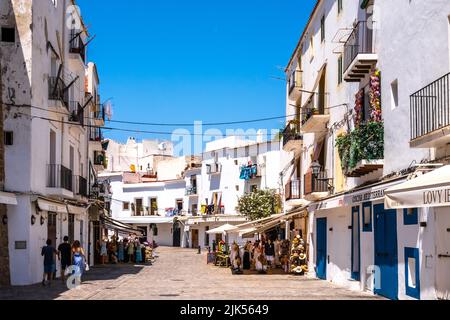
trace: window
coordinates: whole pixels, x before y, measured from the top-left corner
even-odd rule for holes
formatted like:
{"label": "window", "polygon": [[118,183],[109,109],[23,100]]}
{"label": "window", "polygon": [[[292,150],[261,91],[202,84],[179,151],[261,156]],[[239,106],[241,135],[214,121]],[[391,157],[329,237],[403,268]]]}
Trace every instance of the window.
{"label": "window", "polygon": [[418,209],[416,208],[413,209],[411,208],[407,209],[404,209],[404,225],[414,225],[418,224]]}
{"label": "window", "polygon": [[372,204],[369,202],[363,204],[363,232],[372,232]]}
{"label": "window", "polygon": [[258,186],[256,185],[251,185],[251,189],[250,187],[252,193],[254,193],[258,191]]}
{"label": "window", "polygon": [[135,200],[135,215],[138,216],[142,216],[144,212],[143,204],[143,200],[142,198],[138,198],[136,199]]}
{"label": "window", "polygon": [[123,207],[123,211],[127,211],[130,210],[130,203],[128,202],[124,202],[122,203]]}
{"label": "window", "polygon": [[391,108],[392,110],[398,107],[399,103],[398,105],[398,80],[395,80],[391,85]]}
{"label": "window", "polygon": [[158,211],[157,198],[151,198],[150,201],[150,215],[153,215],[151,216],[157,215]]}
{"label": "window", "polygon": [[251,147],[247,146],[245,148],[245,157],[249,157],[250,152],[250,148]]}
{"label": "window", "polygon": [[235,187],[237,192],[238,190],[239,192],[239,185],[236,185]]}
{"label": "window", "polygon": [[338,84],[341,84],[343,81],[343,57],[341,54],[338,59]]}
{"label": "window", "polygon": [[420,276],[419,269],[420,271],[419,258],[419,249],[415,248],[405,248],[405,280],[406,294],[411,297],[418,299],[420,299]]}
{"label": "window", "polygon": [[154,225],[153,226],[152,230],[153,232],[153,236],[158,236],[158,229],[156,224]]}
{"label": "window", "polygon": [[204,244],[206,247],[209,246],[210,238],[208,233],[207,233],[210,229],[209,225],[208,227],[207,225],[205,228],[205,233]]}
{"label": "window", "polygon": [[4,145],[13,145],[13,132],[9,131],[5,131],[4,134]]}
{"label": "window", "polygon": [[4,42],[11,43],[15,43],[15,28],[6,27],[2,27],[1,30],[1,41]]}
{"label": "window", "polygon": [[314,57],[314,39],[312,35],[310,39],[310,44],[309,48],[310,52],[310,59],[312,60]]}
{"label": "window", "polygon": [[178,199],[177,201],[176,199],[176,206],[178,211],[182,211],[183,209],[183,201],[182,199]]}
{"label": "window", "polygon": [[340,14],[343,10],[343,0],[339,0],[337,1],[338,9],[338,14]]}
{"label": "window", "polygon": [[321,19],[321,42],[324,42],[325,40],[325,17],[324,15]]}

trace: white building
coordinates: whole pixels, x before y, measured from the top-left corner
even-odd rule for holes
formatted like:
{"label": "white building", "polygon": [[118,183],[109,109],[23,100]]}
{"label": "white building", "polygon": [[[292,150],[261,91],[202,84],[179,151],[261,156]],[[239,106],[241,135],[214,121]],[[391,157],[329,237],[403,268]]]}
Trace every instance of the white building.
{"label": "white building", "polygon": [[287,189],[295,193],[300,184],[300,198],[311,203],[307,205],[308,219],[309,274],[357,290],[368,290],[392,299],[425,299],[448,298],[449,286],[448,261],[449,243],[443,240],[448,233],[448,219],[444,209],[432,209],[423,203],[415,208],[405,202],[385,201],[385,192],[394,197],[403,182],[410,178],[409,174],[435,169],[434,163],[447,164],[448,122],[444,116],[448,112],[449,34],[450,3],[446,1],[411,2],[404,0],[396,1],[322,0],[317,3],[286,70],[289,81],[287,87],[287,115],[296,115],[289,123],[284,133],[284,149],[295,152],[295,176],[287,179]]}
{"label": "white building", "polygon": [[93,147],[101,148],[101,141],[90,142],[88,125],[102,126],[103,122],[97,98],[98,77],[93,64],[86,66],[86,42],[90,36],[77,12],[71,10],[73,19],[80,22],[76,30],[65,24],[63,18],[74,1],[30,1],[0,0],[0,19],[1,35],[0,50],[2,107],[4,111],[4,128],[8,141],[5,151],[5,169],[6,173],[5,190],[16,194],[18,205],[7,205],[7,215],[11,285],[25,285],[41,282],[43,272],[43,259],[40,252],[47,239],[51,239],[55,248],[62,242],[62,238],[67,235],[72,240],[80,240],[92,263],[92,247],[87,247],[93,234],[88,214],[90,188],[95,182],[90,178]]}

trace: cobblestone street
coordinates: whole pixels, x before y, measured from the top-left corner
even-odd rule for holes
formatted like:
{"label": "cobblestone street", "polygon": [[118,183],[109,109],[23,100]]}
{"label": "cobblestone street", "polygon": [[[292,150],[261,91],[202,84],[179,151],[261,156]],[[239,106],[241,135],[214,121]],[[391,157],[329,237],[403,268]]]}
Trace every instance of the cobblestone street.
{"label": "cobblestone street", "polygon": [[158,248],[156,252],[159,256],[153,265],[137,266],[129,264],[125,265],[97,267],[93,268],[85,275],[83,283],[78,289],[69,290],[58,280],[53,282],[51,287],[45,287],[38,285],[0,289],[0,300],[11,299],[101,300],[118,299],[125,300],[188,299],[199,300],[203,299],[214,300],[237,299],[259,300],[278,299],[283,300],[312,299],[317,300],[340,299],[380,299],[369,294],[349,291],[323,281],[281,274],[263,275],[232,275],[228,268],[219,268],[206,264],[206,254],[199,255],[194,250],[175,248]]}

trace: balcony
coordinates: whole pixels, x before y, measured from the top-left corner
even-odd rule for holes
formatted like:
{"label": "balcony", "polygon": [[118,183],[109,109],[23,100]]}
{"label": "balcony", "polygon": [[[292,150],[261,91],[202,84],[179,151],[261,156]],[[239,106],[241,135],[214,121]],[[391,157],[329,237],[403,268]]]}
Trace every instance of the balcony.
{"label": "balcony", "polygon": [[215,163],[211,164],[207,164],[206,167],[208,176],[209,175],[211,175],[220,174],[222,170],[222,165],[219,163]]}
{"label": "balcony", "polygon": [[361,125],[349,134],[340,136],[336,140],[336,146],[340,156],[343,173],[348,177],[361,177],[383,168],[384,162],[384,126],[382,122],[370,122]]}
{"label": "balcony", "polygon": [[63,80],[59,78],[55,77],[49,77],[48,82],[49,95],[48,98],[49,100],[60,101],[63,105],[64,107],[69,108],[69,97],[68,90],[65,89],[65,85]]}
{"label": "balcony", "polygon": [[61,165],[53,164],[48,164],[47,167],[47,183],[48,193],[51,195],[66,197],[73,197],[73,179],[72,170],[69,169]]}
{"label": "balcony", "polygon": [[344,80],[348,82],[359,82],[369,74],[371,70],[376,64],[378,60],[378,56],[374,51],[372,22],[364,21],[360,21],[354,28],[348,39],[344,45]]}
{"label": "balcony", "polygon": [[74,176],[74,182],[75,184],[74,189],[74,193],[77,195],[84,197],[88,197],[88,186],[87,179],[81,176]]}
{"label": "balcony", "polygon": [[105,125],[105,109],[103,105],[96,105],[96,109],[93,115],[94,125],[100,127]]}
{"label": "balcony", "polygon": [[[323,132],[327,131],[326,125],[329,121],[330,117],[328,114],[324,114],[324,111],[319,111],[319,109],[313,108],[304,108],[303,111],[304,112],[301,130],[304,133],[314,133]],[[323,109],[325,108],[320,108]]]}
{"label": "balcony", "polygon": [[70,122],[74,122],[81,125],[82,126],[79,127],[84,126],[84,110],[82,106],[76,101],[70,101],[69,106],[69,113],[70,111],[69,120]]}
{"label": "balcony", "polygon": [[294,101],[297,101],[301,96],[301,89],[303,85],[302,82],[302,71],[298,70],[294,70],[291,74],[289,78],[288,87],[289,85],[288,91],[289,89],[289,98]]}
{"label": "balcony", "polygon": [[84,64],[85,63],[86,57],[86,46],[83,41],[81,37],[81,35],[79,31],[72,30],[69,45],[69,51],[70,53],[79,55],[79,56]]}
{"label": "balcony", "polygon": [[193,186],[191,187],[187,187],[186,190],[186,196],[196,196],[198,195],[197,191],[197,187]]}
{"label": "balcony", "polygon": [[94,151],[102,151],[103,149],[102,145],[103,137],[102,132],[100,128],[91,127],[89,131],[89,136],[90,148]]}
{"label": "balcony", "polygon": [[258,178],[262,176],[261,167],[260,165],[254,164],[248,164],[250,165],[245,165],[241,166],[240,171],[240,179],[242,180],[246,180],[246,181]]}
{"label": "balcony", "polygon": [[104,151],[94,151],[94,167],[98,173],[99,172],[105,170],[107,167],[107,163],[106,156]]}
{"label": "balcony", "polygon": [[287,126],[283,131],[282,133],[283,141],[283,149],[287,152],[294,152],[295,154],[299,154],[301,150],[303,143],[303,137],[300,132],[298,128],[298,124],[295,124],[295,122],[290,122]]}
{"label": "balcony", "polygon": [[450,72],[410,96],[410,117],[411,137],[410,146],[413,148],[434,148],[446,145],[450,143]]}
{"label": "balcony", "polygon": [[314,176],[312,172],[308,172],[308,173],[304,175],[304,189],[305,199],[309,201],[313,201],[318,200],[329,195],[330,191],[328,179],[329,180],[328,175],[326,171],[320,171],[317,176]]}

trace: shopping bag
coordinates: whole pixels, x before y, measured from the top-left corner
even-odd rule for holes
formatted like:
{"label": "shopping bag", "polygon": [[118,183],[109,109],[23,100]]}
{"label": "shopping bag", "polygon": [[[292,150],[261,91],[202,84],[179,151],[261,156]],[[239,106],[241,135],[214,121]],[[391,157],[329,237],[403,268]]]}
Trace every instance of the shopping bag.
{"label": "shopping bag", "polygon": [[85,263],[85,271],[89,271],[90,269],[89,264]]}

